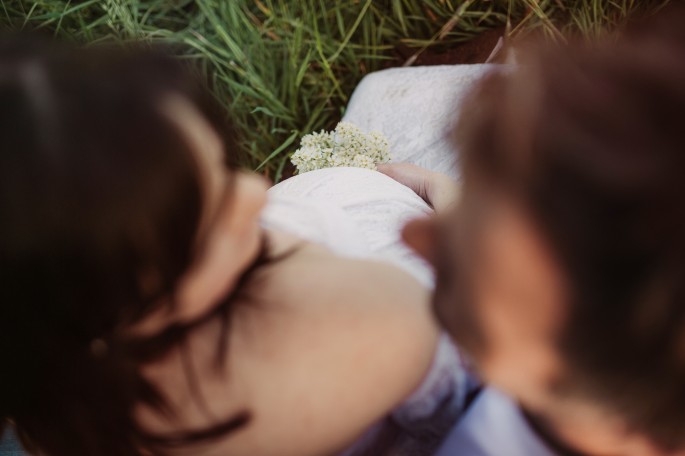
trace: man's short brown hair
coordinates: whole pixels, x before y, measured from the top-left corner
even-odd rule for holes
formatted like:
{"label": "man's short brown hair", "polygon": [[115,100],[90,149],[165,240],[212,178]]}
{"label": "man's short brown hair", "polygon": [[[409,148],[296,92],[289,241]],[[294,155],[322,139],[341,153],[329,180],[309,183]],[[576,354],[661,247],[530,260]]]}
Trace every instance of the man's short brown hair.
{"label": "man's short brown hair", "polygon": [[645,434],[664,449],[685,448],[685,30],[682,12],[669,12],[617,40],[543,50],[523,67],[490,74],[474,92],[456,131],[465,189],[474,189],[485,184],[517,199],[524,206],[549,245],[571,288],[566,298],[569,312],[557,345],[569,371],[557,388],[563,393],[588,398],[625,418],[633,430]]}

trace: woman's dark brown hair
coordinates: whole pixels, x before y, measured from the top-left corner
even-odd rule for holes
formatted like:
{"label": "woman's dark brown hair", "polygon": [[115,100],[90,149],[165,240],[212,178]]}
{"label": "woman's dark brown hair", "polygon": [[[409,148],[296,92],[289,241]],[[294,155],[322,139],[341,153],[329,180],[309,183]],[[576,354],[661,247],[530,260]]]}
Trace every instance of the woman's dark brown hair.
{"label": "woman's dark brown hair", "polygon": [[490,75],[473,95],[457,130],[466,192],[493,189],[519,201],[538,228],[566,276],[568,316],[558,342],[568,372],[556,387],[559,393],[588,399],[625,419],[629,426],[665,449],[685,448],[685,31],[682,11],[671,10],[616,38],[599,43],[557,47],[538,52],[522,67]]}
{"label": "woman's dark brown hair", "polygon": [[[145,403],[162,413],[173,413],[156,387],[143,378],[140,367],[182,343],[186,334],[198,323],[168,328],[160,334],[139,341],[125,337],[127,326],[147,316],[161,304],[160,296],[173,297],[174,287],[193,260],[195,236],[202,208],[198,169],[184,138],[160,112],[159,101],[169,93],[181,94],[193,101],[223,138],[226,151],[236,151],[233,132],[214,102],[176,60],[143,47],[78,49],[33,38],[6,37],[0,40],[0,281],[0,419],[12,421],[22,439],[39,452],[55,456],[163,454],[167,448],[223,435],[247,422],[247,414],[222,418],[214,427],[176,435],[153,436],[140,429],[133,416],[134,406]],[[144,286],[140,277],[151,272],[158,278],[154,289]],[[228,324],[228,301],[203,319],[222,314]]]}

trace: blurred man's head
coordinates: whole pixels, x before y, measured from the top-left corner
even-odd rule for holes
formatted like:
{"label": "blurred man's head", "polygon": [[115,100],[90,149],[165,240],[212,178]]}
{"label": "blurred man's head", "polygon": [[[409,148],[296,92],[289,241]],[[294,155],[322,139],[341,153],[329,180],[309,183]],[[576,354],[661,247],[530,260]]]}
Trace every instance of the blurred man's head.
{"label": "blurred man's head", "polygon": [[657,21],[650,28],[616,43],[539,53],[528,65],[489,76],[473,94],[457,129],[464,186],[460,206],[434,226],[438,245],[434,253],[438,275],[435,311],[450,333],[470,353],[486,380],[508,392],[564,442],[593,455],[685,453],[685,28]]}

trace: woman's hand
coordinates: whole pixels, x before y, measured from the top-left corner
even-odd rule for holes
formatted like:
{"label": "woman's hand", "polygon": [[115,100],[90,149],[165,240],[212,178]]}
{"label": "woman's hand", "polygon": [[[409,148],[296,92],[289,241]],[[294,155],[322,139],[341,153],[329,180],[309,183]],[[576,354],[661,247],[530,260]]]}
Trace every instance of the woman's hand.
{"label": "woman's hand", "polygon": [[409,163],[396,163],[394,164],[382,164],[377,166],[377,170],[411,189],[418,195],[434,208],[436,212],[442,212],[448,207],[456,203],[459,196],[459,188],[457,182],[453,180],[448,176],[444,174],[431,171]]}

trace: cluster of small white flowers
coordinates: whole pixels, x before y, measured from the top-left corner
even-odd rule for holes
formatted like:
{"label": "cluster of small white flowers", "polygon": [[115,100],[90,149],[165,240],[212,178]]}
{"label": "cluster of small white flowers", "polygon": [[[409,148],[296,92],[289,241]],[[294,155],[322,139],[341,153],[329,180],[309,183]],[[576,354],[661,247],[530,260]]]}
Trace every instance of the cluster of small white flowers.
{"label": "cluster of small white flowers", "polygon": [[389,143],[386,137],[380,132],[363,133],[359,128],[348,122],[339,122],[334,131],[328,132],[323,131],[309,134],[303,137],[299,148],[293,154],[291,159],[299,174],[318,169],[343,166],[375,169],[376,164],[385,163],[390,160]]}

